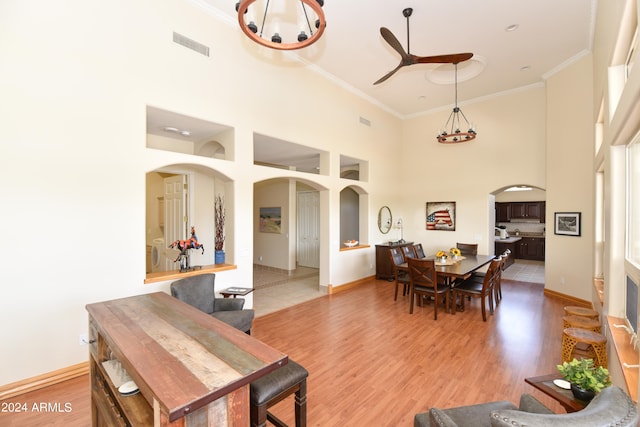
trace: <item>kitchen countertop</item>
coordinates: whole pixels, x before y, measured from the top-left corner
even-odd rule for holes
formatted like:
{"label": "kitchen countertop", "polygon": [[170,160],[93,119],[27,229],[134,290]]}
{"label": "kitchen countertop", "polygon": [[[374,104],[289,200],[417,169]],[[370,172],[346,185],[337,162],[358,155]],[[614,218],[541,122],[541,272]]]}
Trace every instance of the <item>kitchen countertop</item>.
{"label": "kitchen countertop", "polygon": [[502,239],[498,236],[496,236],[495,239],[496,242],[509,243],[513,243],[521,240],[522,237],[518,236],[511,236],[505,239]]}

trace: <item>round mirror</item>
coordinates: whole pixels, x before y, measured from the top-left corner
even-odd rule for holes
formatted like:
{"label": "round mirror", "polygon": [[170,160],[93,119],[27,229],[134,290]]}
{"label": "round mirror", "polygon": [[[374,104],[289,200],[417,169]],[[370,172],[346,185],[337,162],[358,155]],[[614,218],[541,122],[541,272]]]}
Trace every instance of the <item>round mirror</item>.
{"label": "round mirror", "polygon": [[380,231],[384,234],[388,233],[391,228],[392,224],[392,215],[389,206],[384,206],[379,210],[378,217],[378,227]]}

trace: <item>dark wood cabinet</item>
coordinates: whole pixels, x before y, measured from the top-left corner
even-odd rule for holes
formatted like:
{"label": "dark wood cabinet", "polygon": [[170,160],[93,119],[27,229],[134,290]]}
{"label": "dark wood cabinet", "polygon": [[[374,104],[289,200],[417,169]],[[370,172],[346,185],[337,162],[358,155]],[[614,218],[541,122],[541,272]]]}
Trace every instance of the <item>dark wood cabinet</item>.
{"label": "dark wood cabinet", "polygon": [[393,247],[400,247],[406,246],[413,245],[413,242],[406,242],[401,244],[395,243],[391,243],[376,245],[376,279],[381,279],[392,280],[395,278],[394,275],[393,267],[389,251]]}
{"label": "dark wood cabinet", "polygon": [[496,222],[509,222],[511,218],[511,203],[497,203],[495,204],[496,212]]}
{"label": "dark wood cabinet", "polygon": [[542,201],[543,202],[506,202],[496,203],[496,222],[509,222],[515,220],[538,220],[542,223],[544,223],[546,218],[545,214],[546,202]]}
{"label": "dark wood cabinet", "polygon": [[545,260],[545,239],[541,237],[522,237],[522,239],[517,243],[516,258],[520,259],[539,260]]}
{"label": "dark wood cabinet", "polygon": [[516,256],[516,245],[520,242],[511,242],[509,243],[497,241],[495,243],[495,256],[502,255],[507,249],[511,251],[511,256],[508,257],[506,267],[510,266],[514,263]]}

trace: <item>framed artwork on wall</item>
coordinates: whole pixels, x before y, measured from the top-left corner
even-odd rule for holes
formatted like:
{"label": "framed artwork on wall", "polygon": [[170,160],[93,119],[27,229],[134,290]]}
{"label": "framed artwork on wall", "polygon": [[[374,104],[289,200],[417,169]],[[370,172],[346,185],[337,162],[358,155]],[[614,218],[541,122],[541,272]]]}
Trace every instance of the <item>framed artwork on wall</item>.
{"label": "framed artwork on wall", "polygon": [[559,235],[577,236],[581,236],[581,212],[556,212],[554,219],[554,234]]}
{"label": "framed artwork on wall", "polygon": [[281,233],[281,207],[260,207],[260,218],[259,231],[266,233]]}
{"label": "framed artwork on wall", "polygon": [[455,222],[456,214],[456,202],[426,202],[426,230],[432,230],[455,231],[456,220]]}

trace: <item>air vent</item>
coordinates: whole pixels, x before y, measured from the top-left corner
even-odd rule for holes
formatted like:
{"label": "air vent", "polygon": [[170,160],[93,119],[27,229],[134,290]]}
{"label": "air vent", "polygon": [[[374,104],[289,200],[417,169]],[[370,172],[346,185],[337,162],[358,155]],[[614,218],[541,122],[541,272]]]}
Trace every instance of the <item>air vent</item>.
{"label": "air vent", "polygon": [[370,127],[371,125],[371,121],[365,118],[361,117],[359,119],[360,123]]}
{"label": "air vent", "polygon": [[178,33],[173,32],[173,40],[174,42],[197,52],[205,56],[209,57],[209,47]]}

